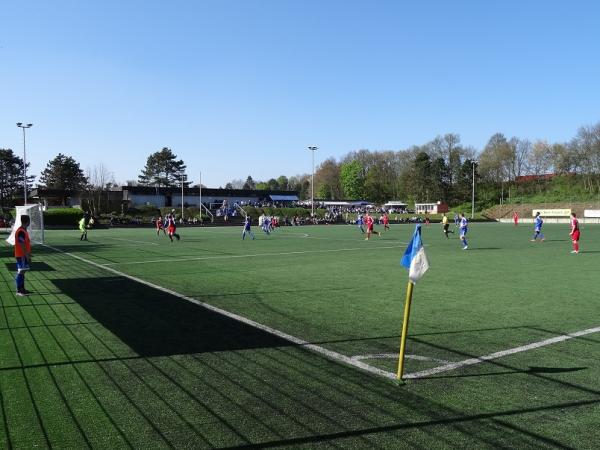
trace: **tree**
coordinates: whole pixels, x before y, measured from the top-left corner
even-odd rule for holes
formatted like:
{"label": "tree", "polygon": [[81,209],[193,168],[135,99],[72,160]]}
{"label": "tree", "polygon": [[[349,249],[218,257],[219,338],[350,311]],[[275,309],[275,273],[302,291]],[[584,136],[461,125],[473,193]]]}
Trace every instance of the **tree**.
{"label": "tree", "polygon": [[284,175],[282,175],[277,178],[277,182],[280,190],[289,190],[288,182],[289,182],[287,177]]}
{"label": "tree", "polygon": [[265,182],[264,182],[258,181],[260,182],[256,182],[255,187],[256,190],[268,190],[268,184]]}
{"label": "tree", "polygon": [[234,179],[232,180],[226,184],[225,189],[243,189],[244,183],[244,181],[240,179]]}
{"label": "tree", "polygon": [[431,160],[429,154],[420,151],[416,156],[413,165],[413,194],[415,199],[420,202],[430,201],[432,193]]}
{"label": "tree", "polygon": [[245,182],[242,187],[242,189],[249,190],[254,190],[256,187],[255,183],[251,176],[249,174]]}
{"label": "tree", "polygon": [[552,149],[547,141],[539,140],[532,145],[528,163],[530,171],[533,175],[539,176],[548,172],[552,165]]}
{"label": "tree", "polygon": [[510,169],[513,165],[513,161],[514,157],[513,150],[504,135],[500,133],[496,133],[490,139],[480,156],[480,172],[483,178],[493,183],[500,183],[510,180]]}
{"label": "tree", "polygon": [[[315,174],[315,193],[320,199],[331,200],[341,198],[340,169],[334,158],[328,158],[319,165]],[[320,196],[322,192],[324,196]]]}
{"label": "tree", "polygon": [[[11,149],[0,149],[0,206],[12,206],[10,200],[22,195],[23,189],[23,160],[19,157],[15,155]],[[32,183],[35,178],[34,176],[27,176],[28,190],[32,188]]]}
{"label": "tree", "polygon": [[[138,177],[140,185],[144,186],[167,187],[176,187],[181,186],[181,178],[185,176],[185,171],[186,167],[183,160],[177,160],[177,156],[169,148],[165,147],[161,150],[150,155],[147,160],[146,165]],[[189,185],[190,182],[184,182],[185,185]]]}
{"label": "tree", "polygon": [[48,188],[62,191],[62,204],[66,205],[67,191],[78,191],[84,189],[88,181],[78,163],[71,157],[59,153],[53,160],[49,161],[46,167],[40,176],[40,182]]}
{"label": "tree", "polygon": [[276,179],[272,178],[267,181],[267,189],[270,190],[276,190],[280,189],[279,185]]}
{"label": "tree", "polygon": [[93,216],[97,216],[102,212],[102,194],[105,189],[109,189],[114,183],[114,176],[102,162],[98,165],[90,169],[88,167],[86,176],[88,183],[86,189],[88,193],[88,206]]}
{"label": "tree", "polygon": [[375,203],[381,204],[390,199],[391,194],[389,190],[389,185],[382,174],[381,168],[377,165],[373,165],[369,170],[366,177],[364,185],[364,194],[367,199]]}
{"label": "tree", "polygon": [[341,164],[340,171],[340,181],[342,189],[344,193],[344,197],[351,200],[356,200],[364,198],[364,178],[362,177],[363,169],[361,163],[357,160],[353,160]]}

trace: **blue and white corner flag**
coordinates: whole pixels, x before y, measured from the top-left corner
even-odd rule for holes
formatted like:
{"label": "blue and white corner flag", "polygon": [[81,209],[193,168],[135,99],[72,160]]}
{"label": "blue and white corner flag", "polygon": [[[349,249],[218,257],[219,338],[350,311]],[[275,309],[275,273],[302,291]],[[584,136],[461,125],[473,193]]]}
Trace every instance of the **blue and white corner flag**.
{"label": "blue and white corner flag", "polygon": [[400,262],[400,264],[409,270],[409,279],[412,283],[416,283],[425,273],[429,269],[429,265],[421,239],[421,225],[417,223],[412,239],[407,248]]}

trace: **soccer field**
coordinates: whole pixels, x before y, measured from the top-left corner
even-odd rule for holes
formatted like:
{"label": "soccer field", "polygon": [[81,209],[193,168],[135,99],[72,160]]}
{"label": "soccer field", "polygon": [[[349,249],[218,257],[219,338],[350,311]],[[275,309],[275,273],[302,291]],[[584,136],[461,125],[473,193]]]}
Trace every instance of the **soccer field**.
{"label": "soccer field", "polygon": [[90,230],[89,242],[81,242],[77,231],[47,231],[45,247],[35,247],[33,270],[27,274],[27,288],[35,293],[25,298],[14,297],[14,260],[11,246],[0,245],[2,313],[0,317],[0,437],[4,447],[173,447],[177,448],[315,446],[344,448],[543,447],[594,448],[600,437],[600,350],[600,278],[597,273],[600,250],[600,227],[582,226],[581,254],[570,254],[569,225],[545,225],[546,242],[530,242],[532,227],[474,223],[469,230],[469,250],[463,251],[455,234],[446,240],[439,225],[423,226],[422,236],[431,268],[414,289],[404,385],[394,381],[408,271],[398,265],[415,226],[398,225],[367,242],[354,226],[286,227],[267,236],[255,227],[256,240],[241,240],[241,228],[180,228],[181,241],[172,243],[151,229]]}

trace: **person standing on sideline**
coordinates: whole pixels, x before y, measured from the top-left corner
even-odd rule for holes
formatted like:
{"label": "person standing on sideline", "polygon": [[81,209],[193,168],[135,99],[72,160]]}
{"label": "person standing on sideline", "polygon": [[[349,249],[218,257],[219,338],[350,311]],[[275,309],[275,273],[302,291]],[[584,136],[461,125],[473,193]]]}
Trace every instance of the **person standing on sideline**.
{"label": "person standing on sideline", "polygon": [[30,217],[27,215],[21,215],[21,226],[15,231],[15,247],[14,252],[16,260],[17,269],[16,284],[16,296],[25,296],[31,293],[25,289],[25,271],[29,270],[29,266],[31,261],[31,249],[30,238],[27,229],[30,223]]}
{"label": "person standing on sideline", "polygon": [[571,215],[571,230],[570,234],[572,241],[573,245],[573,249],[570,253],[579,254],[579,248],[580,232],[579,227],[578,220],[576,216],[576,213],[572,212]]}
{"label": "person standing on sideline", "polygon": [[444,213],[442,218],[443,232],[446,238],[449,239],[449,233],[455,234],[454,233],[454,231],[449,230],[449,221],[447,215]]}
{"label": "person standing on sideline", "polygon": [[545,239],[544,235],[541,231],[543,224],[543,220],[540,215],[540,212],[536,212],[536,214],[534,220],[534,234],[531,240],[533,242],[535,242],[539,236],[541,241],[544,241]]}
{"label": "person standing on sideline", "polygon": [[460,233],[459,237],[461,241],[463,246],[463,250],[464,250],[468,249],[468,245],[466,237],[466,235],[468,231],[468,221],[463,212],[460,215],[461,219],[460,220]]}
{"label": "person standing on sideline", "polygon": [[244,222],[243,230],[242,235],[242,240],[244,240],[247,232],[250,235],[252,240],[256,239],[254,234],[251,230],[251,218],[250,216],[246,216]]}
{"label": "person standing on sideline", "polygon": [[514,226],[518,226],[519,217],[517,212],[515,211],[514,210],[513,217]]}

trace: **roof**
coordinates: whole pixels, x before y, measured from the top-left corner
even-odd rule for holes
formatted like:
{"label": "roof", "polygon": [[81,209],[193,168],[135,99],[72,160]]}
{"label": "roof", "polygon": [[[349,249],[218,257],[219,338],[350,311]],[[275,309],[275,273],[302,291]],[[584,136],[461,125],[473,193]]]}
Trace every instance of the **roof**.
{"label": "roof", "polygon": [[[298,195],[298,191],[267,190],[233,189],[211,188],[202,187],[202,196],[229,197],[248,197],[252,198],[257,197],[262,198],[266,198],[272,195]],[[181,195],[181,187],[168,187],[140,186],[123,186],[122,189],[132,195],[158,195],[174,194]],[[200,190],[199,187],[184,187],[184,195],[198,195]]]}
{"label": "roof", "polygon": [[297,201],[299,196],[295,195],[282,195],[272,194],[268,196],[274,201]]}
{"label": "roof", "polygon": [[407,206],[407,203],[406,203],[402,201],[389,201],[384,205],[387,206]]}

